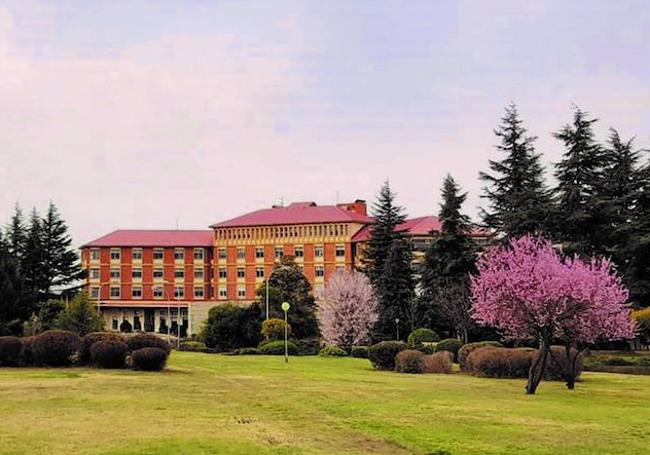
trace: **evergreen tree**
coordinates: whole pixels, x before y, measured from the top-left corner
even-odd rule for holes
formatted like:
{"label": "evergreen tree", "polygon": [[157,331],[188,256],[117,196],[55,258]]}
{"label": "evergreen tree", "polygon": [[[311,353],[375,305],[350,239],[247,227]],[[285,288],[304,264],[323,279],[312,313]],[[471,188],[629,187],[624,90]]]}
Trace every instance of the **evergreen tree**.
{"label": "evergreen tree", "polygon": [[0,335],[15,335],[20,333],[22,324],[31,315],[33,308],[30,301],[25,297],[23,281],[17,261],[10,252],[8,244],[3,238],[0,242]]}
{"label": "evergreen tree", "polygon": [[442,225],[442,233],[428,248],[422,266],[418,304],[417,318],[421,325],[427,325],[434,328],[440,333],[453,333],[466,341],[471,322],[468,311],[470,306],[469,275],[476,272],[475,265],[477,248],[470,236],[472,226],[469,218],[460,211],[467,195],[461,191],[459,186],[449,174],[443,182],[442,195],[443,200],[439,214]]}
{"label": "evergreen tree", "polygon": [[[319,337],[320,333],[316,316],[316,303],[311,291],[311,285],[296,262],[293,256],[285,256],[276,265],[268,281],[269,291],[269,314],[271,318],[284,318],[284,313],[280,306],[286,300],[291,306],[287,316],[293,334],[297,339]],[[265,284],[256,290],[260,306],[264,307],[266,289]]]}
{"label": "evergreen tree", "polygon": [[403,213],[403,208],[395,204],[395,196],[390,187],[387,180],[380,190],[377,202],[373,206],[373,213],[374,221],[371,227],[371,234],[365,254],[364,263],[366,272],[376,289],[383,274],[384,265],[387,259],[389,252],[395,240],[401,238],[399,233],[395,231],[396,226],[404,222],[405,216]]}
{"label": "evergreen tree", "polygon": [[624,253],[628,261],[625,266],[624,275],[630,289],[632,303],[638,307],[645,307],[650,306],[650,161],[645,166],[637,171],[639,186],[631,223],[631,235]]}
{"label": "evergreen tree", "polygon": [[502,123],[494,132],[501,142],[496,148],[506,156],[500,161],[489,160],[490,173],[480,172],[480,179],[487,183],[483,197],[489,200],[490,208],[481,212],[484,224],[496,231],[504,234],[509,238],[515,237],[528,233],[542,232],[547,230],[551,206],[551,197],[544,180],[544,171],[539,154],[535,153],[534,144],[536,137],[528,136],[515,104],[512,104],[505,109],[505,114],[502,118]]}
{"label": "evergreen tree", "polygon": [[414,290],[413,274],[411,268],[412,255],[409,243],[402,238],[395,238],[390,247],[383,268],[383,272],[376,287],[378,302],[379,317],[375,327],[375,339],[395,339],[397,320],[399,318],[400,338],[404,339],[415,328],[413,316]]}
{"label": "evergreen tree", "polygon": [[40,297],[39,292],[42,288],[43,276],[44,272],[43,268],[42,253],[42,233],[41,220],[39,215],[34,207],[31,213],[24,245],[24,249],[20,263],[20,267],[24,280],[25,285],[24,290],[28,299],[36,303]]}
{"label": "evergreen tree", "polygon": [[566,150],[561,161],[556,164],[556,177],[559,183],[555,190],[557,205],[555,216],[556,224],[555,231],[564,248],[564,253],[586,255],[602,253],[602,249],[598,243],[598,234],[601,229],[607,229],[604,225],[606,217],[602,210],[603,205],[599,199],[599,189],[603,183],[603,174],[604,154],[603,149],[594,139],[593,124],[598,120],[589,118],[587,113],[576,107],[572,125],[566,125],[553,136],[564,142]]}
{"label": "evergreen tree", "polygon": [[104,320],[97,310],[94,303],[89,300],[87,293],[81,292],[74,297],[74,298],[57,317],[54,326],[60,329],[71,331],[81,336],[85,335],[92,332],[98,332],[104,330]]}
{"label": "evergreen tree", "polygon": [[22,258],[25,247],[25,242],[27,236],[22,211],[17,203],[16,205],[14,214],[9,224],[6,229],[6,239],[10,253],[20,262]]}

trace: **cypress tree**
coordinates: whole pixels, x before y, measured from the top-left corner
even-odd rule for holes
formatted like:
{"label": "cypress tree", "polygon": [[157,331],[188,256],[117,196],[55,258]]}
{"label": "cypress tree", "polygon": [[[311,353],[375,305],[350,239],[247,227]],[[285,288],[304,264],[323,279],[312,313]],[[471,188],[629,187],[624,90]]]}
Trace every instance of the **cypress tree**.
{"label": "cypress tree", "polygon": [[593,131],[593,124],[598,120],[590,118],[587,113],[576,107],[574,113],[572,124],[566,125],[553,136],[564,143],[566,150],[561,161],[556,164],[556,176],[558,183],[555,192],[557,205],[555,216],[556,223],[555,231],[564,248],[564,253],[586,255],[603,253],[598,241],[599,230],[605,228],[605,215],[602,210],[603,205],[599,199],[598,190],[603,181],[604,152],[602,147],[596,142]]}
{"label": "cypress tree", "polygon": [[469,295],[469,275],[475,272],[476,245],[470,236],[472,226],[469,218],[460,211],[467,196],[451,176],[447,175],[443,183],[442,194],[443,201],[439,214],[442,225],[442,230],[438,238],[434,240],[427,250],[423,261],[420,282],[420,295],[418,301],[417,319],[441,332],[453,333],[466,341],[471,322],[468,311],[470,306]]}
{"label": "cypress tree", "polygon": [[501,142],[496,148],[506,156],[501,161],[489,160],[489,167],[492,173],[480,172],[480,179],[486,183],[482,197],[488,199],[490,205],[489,209],[480,211],[485,225],[511,238],[527,234],[547,231],[551,205],[550,193],[545,184],[543,167],[540,161],[541,154],[535,153],[534,143],[536,137],[528,135],[515,105],[511,104],[505,110],[501,125],[494,132]]}
{"label": "cypress tree", "polygon": [[403,213],[403,208],[395,204],[395,193],[393,193],[387,180],[381,188],[377,201],[373,206],[373,213],[374,221],[371,227],[371,233],[364,259],[365,270],[376,290],[383,273],[384,265],[386,261],[390,250],[395,240],[401,238],[400,234],[395,231],[396,226],[404,222],[405,216]]}

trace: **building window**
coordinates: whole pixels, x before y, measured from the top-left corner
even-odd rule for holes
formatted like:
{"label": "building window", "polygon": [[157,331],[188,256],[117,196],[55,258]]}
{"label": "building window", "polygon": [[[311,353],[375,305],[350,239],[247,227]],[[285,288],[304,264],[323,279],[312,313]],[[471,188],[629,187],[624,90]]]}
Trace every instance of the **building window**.
{"label": "building window", "polygon": [[91,299],[99,299],[99,289],[101,289],[97,286],[94,286],[90,288],[90,295]]}
{"label": "building window", "polygon": [[204,278],[204,272],[203,268],[195,268],[194,271],[194,280],[203,280]]}
{"label": "building window", "polygon": [[156,261],[162,261],[164,258],[164,250],[161,248],[155,248],[153,251],[153,260]]}
{"label": "building window", "polygon": [[135,287],[132,287],[132,298],[135,299],[141,299],[142,297],[142,288],[139,286]]}
{"label": "building window", "polygon": [[175,268],[174,273],[174,277],[178,279],[180,279],[184,278],[184,269],[182,268]]}
{"label": "building window", "polygon": [[111,286],[110,289],[110,297],[111,299],[120,298],[120,286]]}
{"label": "building window", "polygon": [[242,260],[245,259],[245,249],[243,248],[237,248],[237,258],[238,260]]}
{"label": "building window", "polygon": [[264,268],[262,267],[257,267],[256,270],[256,278],[264,278]]}
{"label": "building window", "polygon": [[316,266],[315,269],[315,276],[318,277],[323,277],[324,275],[324,268],[321,266]]}
{"label": "building window", "polygon": [[246,292],[245,287],[238,287],[237,290],[237,297],[241,299],[246,297]]}
{"label": "building window", "polygon": [[204,259],[205,252],[203,248],[195,248],[194,251],[194,256],[193,256],[195,261],[203,261]]}
{"label": "building window", "polygon": [[225,267],[220,267],[219,270],[219,278],[222,279],[226,279],[227,277],[227,268]]}
{"label": "building window", "polygon": [[143,252],[142,248],[133,248],[132,251],[132,260],[135,261],[142,261],[143,253]]}
{"label": "building window", "polygon": [[219,298],[222,299],[226,299],[227,297],[227,289],[225,288],[219,288]]}
{"label": "building window", "polygon": [[132,271],[132,279],[142,279],[142,269],[140,268],[133,268]]}
{"label": "building window", "polygon": [[283,258],[284,254],[284,252],[283,247],[276,247],[275,250],[275,258],[278,259],[279,259]]}
{"label": "building window", "polygon": [[119,280],[120,278],[121,272],[119,268],[111,268],[110,271],[110,279],[113,280]]}
{"label": "building window", "polygon": [[162,279],[163,277],[163,268],[158,267],[153,269],[153,278],[156,279]]}
{"label": "building window", "polygon": [[100,279],[100,269],[98,268],[90,268],[89,271],[89,278],[93,280],[98,279],[96,280]]}
{"label": "building window", "polygon": [[119,248],[115,249],[115,248],[110,250],[110,260],[113,261],[119,261],[121,258],[121,251]]}
{"label": "building window", "polygon": [[227,253],[225,248],[220,248],[218,251],[218,255],[219,259],[225,260],[227,257]]}
{"label": "building window", "polygon": [[343,245],[337,245],[335,251],[336,258],[337,257],[344,257],[345,255],[345,246]]}
{"label": "building window", "polygon": [[203,299],[204,297],[204,288],[202,287],[194,287],[194,298],[197,299]]}
{"label": "building window", "polygon": [[261,259],[265,258],[264,257],[264,248],[262,247],[257,247],[255,251],[256,258]]}
{"label": "building window", "polygon": [[175,248],[174,253],[174,258],[176,261],[180,261],[184,260],[185,256],[185,252],[183,248]]}
{"label": "building window", "polygon": [[180,286],[176,286],[174,289],[174,298],[181,299],[179,298],[184,298],[184,288]]}
{"label": "building window", "polygon": [[90,260],[95,261],[99,261],[100,259],[100,251],[98,248],[94,248],[90,250]]}
{"label": "building window", "polygon": [[156,299],[162,299],[164,294],[163,287],[161,286],[154,286],[153,289],[153,297]]}
{"label": "building window", "polygon": [[238,267],[237,270],[237,278],[244,278],[245,276],[245,268],[243,267]]}
{"label": "building window", "polygon": [[314,253],[315,257],[322,258],[324,255],[324,250],[323,246],[319,245],[320,246],[316,246],[315,249]]}
{"label": "building window", "polygon": [[118,319],[114,318],[112,320],[112,330],[118,330]]}
{"label": "building window", "polygon": [[297,258],[303,258],[304,256],[304,251],[302,246],[296,246],[294,250],[294,256]]}

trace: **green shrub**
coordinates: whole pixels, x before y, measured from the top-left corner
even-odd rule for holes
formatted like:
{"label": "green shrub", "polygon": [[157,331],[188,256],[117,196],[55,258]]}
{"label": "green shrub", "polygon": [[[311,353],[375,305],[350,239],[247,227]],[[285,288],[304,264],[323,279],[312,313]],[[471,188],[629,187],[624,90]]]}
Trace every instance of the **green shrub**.
{"label": "green shrub", "polygon": [[35,365],[60,366],[66,366],[71,364],[73,355],[75,355],[80,343],[80,338],[74,333],[67,331],[51,330],[35,336],[32,343],[32,350],[33,360]]}
{"label": "green shrub", "polygon": [[426,328],[418,328],[411,332],[408,338],[408,345],[412,347],[416,347],[428,342],[436,342],[440,340],[440,339],[436,332],[430,329]]}
{"label": "green shrub", "polygon": [[100,367],[113,369],[118,368],[123,368],[125,365],[125,360],[127,355],[128,347],[122,340],[106,338],[93,343],[90,349],[90,359],[93,364]]}
{"label": "green shrub", "polygon": [[395,357],[395,371],[401,373],[420,374],[424,372],[425,360],[424,361],[425,355],[417,350],[407,349],[397,353]]}
{"label": "green shrub", "polygon": [[168,356],[170,354],[171,348],[170,344],[163,339],[153,334],[142,333],[125,337],[125,341],[128,347],[130,352],[146,348],[158,348],[164,350]]}
{"label": "green shrub", "polygon": [[[285,345],[284,340],[273,340],[265,343],[261,345],[258,349],[260,354],[265,355],[284,355],[285,351]],[[291,355],[298,355],[299,353],[298,347],[292,341],[288,341],[287,344],[288,353]]]}
{"label": "green shrub", "polygon": [[319,351],[318,356],[323,357],[347,357],[348,353],[343,349],[337,346],[327,346]]}
{"label": "green shrub", "polygon": [[202,327],[199,339],[204,342],[206,346],[219,352],[224,352],[246,347],[257,346],[261,338],[260,332],[262,321],[262,314],[259,304],[255,303],[247,306],[236,305],[231,303],[222,303],[210,309],[208,318]]}
{"label": "green shrub", "polygon": [[79,363],[84,364],[90,362],[91,358],[91,348],[93,344],[99,341],[110,340],[124,342],[124,338],[120,334],[107,332],[92,332],[82,337],[79,349]]}
{"label": "green shrub", "polygon": [[465,372],[468,371],[466,361],[469,355],[475,350],[482,347],[492,346],[493,347],[504,347],[501,343],[494,341],[484,341],[480,342],[469,343],[464,345],[459,349],[458,354],[458,362],[460,366],[461,371]]}
{"label": "green shrub", "polygon": [[421,352],[426,355],[430,355],[434,353],[435,351],[435,343],[427,343],[422,345],[411,347]]}
{"label": "green shrub", "polygon": [[291,326],[281,319],[277,318],[272,318],[267,320],[262,323],[261,333],[265,341],[280,340],[284,340],[285,334],[285,325],[287,329],[287,338],[291,333]]}
{"label": "green shrub", "polygon": [[81,336],[95,332],[99,332],[104,330],[104,319],[98,311],[96,307],[96,302],[91,302],[86,292],[81,292],[75,296],[71,302],[59,313],[54,322],[54,326],[59,329],[73,332]]}
{"label": "green shrub", "polygon": [[379,343],[378,343],[371,346],[368,351],[368,358],[375,369],[386,370],[395,370],[395,356],[400,352],[407,349],[407,344],[401,341],[384,341]]}
{"label": "green shrub", "polygon": [[488,346],[484,346],[471,352],[466,361],[468,372],[478,376],[496,378],[527,378],[531,363],[537,351],[531,348],[508,348]]}
{"label": "green shrub", "polygon": [[454,361],[457,362],[458,360],[458,356],[459,350],[463,347],[463,343],[459,340],[454,338],[448,338],[450,339],[445,339],[436,344],[435,348],[435,352],[447,351],[452,353]]}
{"label": "green shrub", "polygon": [[639,366],[646,367],[650,367],[650,356],[643,356],[645,357],[641,357],[637,362],[638,367]]}
{"label": "green shrub", "polygon": [[134,370],[147,371],[161,371],[164,367],[166,363],[168,355],[168,351],[157,347],[144,347],[146,348],[137,349],[131,352],[130,359],[130,365]]}
{"label": "green shrub", "polygon": [[366,346],[353,346],[351,350],[351,356],[355,358],[362,358],[367,359],[368,357],[368,352],[369,348]]}
{"label": "green shrub", "polygon": [[198,352],[206,352],[207,348],[206,344],[202,342],[198,341],[186,341],[181,343],[180,344],[179,351]]}
{"label": "green shrub", "polygon": [[21,362],[23,350],[23,342],[20,338],[11,336],[0,337],[0,366],[18,366]]}
{"label": "green shrub", "polygon": [[444,350],[431,355],[425,356],[424,361],[424,373],[447,374],[451,374],[453,367],[453,353]]}
{"label": "green shrub", "polygon": [[605,357],[599,360],[600,365],[613,366],[630,366],[635,364],[635,362],[631,360],[627,359],[623,357]]}
{"label": "green shrub", "polygon": [[321,342],[320,338],[302,338],[304,339],[294,340],[295,343],[298,347],[300,355],[317,355],[321,348]]}
{"label": "green shrub", "polygon": [[260,351],[256,348],[250,347],[246,347],[244,348],[240,348],[237,352],[238,355],[259,355]]}

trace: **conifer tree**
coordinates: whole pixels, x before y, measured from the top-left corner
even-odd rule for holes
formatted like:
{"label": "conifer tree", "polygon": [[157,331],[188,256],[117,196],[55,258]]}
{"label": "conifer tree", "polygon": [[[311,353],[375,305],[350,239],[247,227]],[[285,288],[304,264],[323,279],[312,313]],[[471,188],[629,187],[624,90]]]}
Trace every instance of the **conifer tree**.
{"label": "conifer tree", "polygon": [[555,190],[557,206],[554,218],[556,235],[563,244],[565,254],[589,255],[602,252],[598,239],[599,230],[604,229],[605,218],[598,192],[603,180],[604,151],[594,138],[593,125],[598,119],[589,118],[587,113],[576,107],[574,113],[572,124],[566,125],[553,135],[564,143],[566,149],[562,160],[556,164],[556,176],[558,184]]}
{"label": "conifer tree", "polygon": [[632,233],[624,254],[628,260],[624,271],[626,280],[630,289],[632,303],[638,307],[650,307],[650,161],[637,171],[639,184],[638,191],[631,223]]}
{"label": "conifer tree", "polygon": [[25,286],[24,290],[28,299],[36,303],[40,297],[39,292],[42,288],[43,276],[42,245],[41,220],[39,215],[34,207],[30,215],[24,246],[24,249],[20,264]]}
{"label": "conifer tree", "polygon": [[16,258],[12,255],[6,241],[3,238],[0,242],[0,335],[16,335],[20,333],[23,321],[29,318],[33,310],[31,303],[25,296],[24,289],[24,284]]}
{"label": "conifer tree", "polygon": [[477,247],[470,235],[472,227],[469,218],[460,211],[467,195],[461,191],[459,186],[449,174],[443,182],[442,195],[443,200],[439,214],[442,225],[440,236],[432,242],[426,253],[422,266],[418,304],[417,318],[421,325],[426,324],[440,332],[451,332],[467,341],[467,332],[472,324],[468,310],[471,305],[469,289],[469,275],[474,273]]}
{"label": "conifer tree", "polygon": [[506,156],[499,160],[489,160],[489,166],[491,173],[481,172],[479,178],[487,184],[482,197],[488,199],[490,207],[486,210],[482,210],[482,217],[485,225],[510,238],[529,233],[537,233],[547,230],[551,206],[550,193],[545,184],[543,167],[540,161],[540,155],[535,152],[534,143],[536,137],[528,135],[515,105],[512,104],[506,108],[501,124],[494,132],[501,142],[496,148]]}
{"label": "conifer tree", "polygon": [[394,240],[400,238],[400,234],[395,231],[396,226],[404,222],[405,216],[403,213],[403,208],[395,204],[395,194],[391,189],[387,180],[380,190],[377,202],[373,206],[373,213],[374,221],[371,227],[371,235],[365,255],[364,263],[366,272],[376,289],[382,276],[385,263]]}
{"label": "conifer tree", "polygon": [[73,300],[60,312],[54,324],[57,328],[74,332],[81,336],[94,332],[98,332],[104,330],[104,320],[97,310],[94,304],[90,301],[86,292],[81,292],[75,296]]}
{"label": "conifer tree", "polygon": [[15,211],[6,229],[6,239],[9,252],[20,262],[25,249],[26,231],[22,211],[17,203],[15,206]]}

